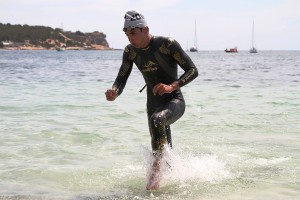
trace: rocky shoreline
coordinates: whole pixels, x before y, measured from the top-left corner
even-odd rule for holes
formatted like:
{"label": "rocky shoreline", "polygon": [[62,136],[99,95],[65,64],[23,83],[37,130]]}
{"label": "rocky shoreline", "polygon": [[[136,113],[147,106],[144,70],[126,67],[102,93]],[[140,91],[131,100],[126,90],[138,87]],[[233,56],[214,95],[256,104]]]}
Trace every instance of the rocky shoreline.
{"label": "rocky shoreline", "polygon": [[42,26],[17,25],[5,24],[0,23],[0,50],[59,50],[57,51],[64,50],[112,50],[109,45],[106,39],[106,35],[102,32],[96,31],[88,33],[84,33],[80,31],[73,32],[71,31],[65,31],[61,29],[57,28],[54,29],[50,27]]}
{"label": "rocky shoreline", "polygon": [[115,49],[100,45],[92,45],[94,46],[82,47],[71,47],[57,48],[53,47],[49,48],[33,46],[28,46],[10,47],[6,47],[0,48],[0,50],[55,50],[59,51],[64,50],[115,50]]}

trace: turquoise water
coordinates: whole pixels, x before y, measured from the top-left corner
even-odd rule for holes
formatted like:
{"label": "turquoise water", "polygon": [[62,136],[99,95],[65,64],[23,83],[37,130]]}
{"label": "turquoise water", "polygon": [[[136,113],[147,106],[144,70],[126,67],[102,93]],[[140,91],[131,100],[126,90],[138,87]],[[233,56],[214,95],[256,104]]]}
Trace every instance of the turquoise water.
{"label": "turquoise water", "polygon": [[235,54],[227,54],[221,51],[190,53],[199,70],[199,77],[189,85],[183,88],[187,106],[185,115],[172,126],[173,150],[169,150],[166,157],[173,168],[165,168],[160,191],[145,191],[146,178],[150,157],[150,138],[147,127],[145,108],[145,92],[138,92],[145,83],[137,69],[133,70],[123,94],[114,102],[106,102],[104,93],[112,84],[118,71],[122,55],[122,51],[0,51],[0,199],[166,199],[237,199],[300,199],[300,51],[262,51],[257,54],[250,54],[246,51]]}

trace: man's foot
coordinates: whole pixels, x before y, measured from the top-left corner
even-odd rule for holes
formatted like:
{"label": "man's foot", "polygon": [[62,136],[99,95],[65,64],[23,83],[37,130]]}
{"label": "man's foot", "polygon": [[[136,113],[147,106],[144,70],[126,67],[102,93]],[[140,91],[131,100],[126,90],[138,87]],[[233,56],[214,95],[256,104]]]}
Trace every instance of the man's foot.
{"label": "man's foot", "polygon": [[160,187],[160,181],[161,177],[160,166],[159,160],[155,160],[153,163],[149,178],[146,188],[148,190],[158,190]]}

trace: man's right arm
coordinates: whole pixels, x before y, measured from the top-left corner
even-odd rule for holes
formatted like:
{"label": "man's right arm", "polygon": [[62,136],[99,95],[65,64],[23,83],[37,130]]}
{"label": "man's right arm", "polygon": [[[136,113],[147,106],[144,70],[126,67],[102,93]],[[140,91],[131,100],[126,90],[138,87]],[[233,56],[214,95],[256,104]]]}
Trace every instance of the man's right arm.
{"label": "man's right arm", "polygon": [[119,72],[115,81],[112,87],[112,89],[108,89],[105,94],[108,101],[114,101],[122,92],[125,87],[127,80],[132,70],[133,62],[130,58],[131,58],[130,55],[131,55],[127,47],[126,47],[123,54],[122,64],[119,70]]}

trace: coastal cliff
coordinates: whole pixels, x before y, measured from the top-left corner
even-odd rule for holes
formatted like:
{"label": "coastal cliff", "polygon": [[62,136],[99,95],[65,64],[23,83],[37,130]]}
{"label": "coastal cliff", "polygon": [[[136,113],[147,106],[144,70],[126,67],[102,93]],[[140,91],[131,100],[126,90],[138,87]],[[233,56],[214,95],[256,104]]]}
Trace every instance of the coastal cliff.
{"label": "coastal cliff", "polygon": [[23,50],[32,49],[30,50],[39,49],[37,50],[50,49],[48,50],[54,49],[63,48],[67,50],[107,50],[111,49],[106,39],[106,36],[103,32],[95,31],[91,33],[85,33],[78,31],[75,32],[67,31],[57,28],[54,29],[50,27],[42,26],[17,25],[5,24],[0,23],[0,49],[18,49]]}

